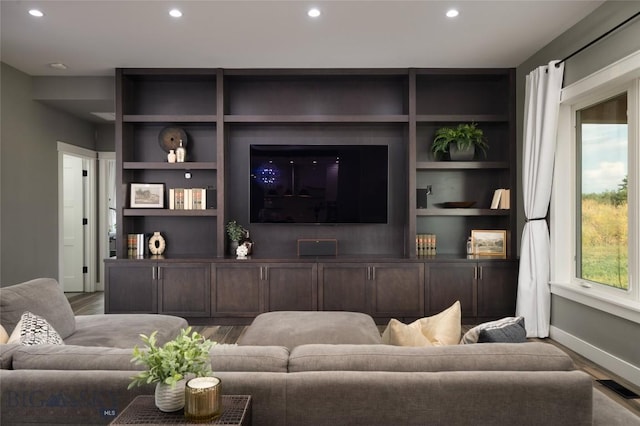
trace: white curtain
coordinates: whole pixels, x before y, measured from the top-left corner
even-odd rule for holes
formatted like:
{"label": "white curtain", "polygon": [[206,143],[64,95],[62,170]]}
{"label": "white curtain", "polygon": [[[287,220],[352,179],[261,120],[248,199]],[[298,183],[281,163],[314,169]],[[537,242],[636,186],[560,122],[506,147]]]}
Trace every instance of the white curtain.
{"label": "white curtain", "polygon": [[115,234],[116,230],[116,169],[115,160],[105,160],[106,168],[107,201],[108,213],[108,229],[110,234]]}
{"label": "white curtain", "polygon": [[550,314],[550,291],[549,287],[550,265],[550,245],[548,225],[545,219],[550,200],[556,143],[558,114],[564,67],[562,62],[556,68],[557,61],[552,61],[546,66],[539,67],[531,72],[526,78],[522,179],[523,183],[524,212],[527,220],[523,230],[521,247],[516,310],[516,315],[524,317],[528,337],[545,337],[549,336]]}

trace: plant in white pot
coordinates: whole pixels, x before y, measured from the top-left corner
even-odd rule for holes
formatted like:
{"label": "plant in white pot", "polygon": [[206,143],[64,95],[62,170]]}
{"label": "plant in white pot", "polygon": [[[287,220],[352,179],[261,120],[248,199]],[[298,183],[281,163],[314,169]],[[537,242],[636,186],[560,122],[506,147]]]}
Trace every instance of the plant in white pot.
{"label": "plant in white pot", "polygon": [[433,153],[436,158],[443,158],[447,153],[452,161],[469,161],[473,160],[476,149],[481,150],[486,157],[486,151],[488,147],[483,131],[477,127],[477,123],[462,123],[455,127],[444,127],[437,130],[431,148]]}
{"label": "plant in white pot", "polygon": [[156,383],[155,396],[155,404],[161,411],[170,412],[182,409],[184,405],[185,385],[187,378],[207,376],[212,374],[209,351],[215,343],[205,338],[197,332],[191,332],[191,327],[181,330],[180,336],[158,347],[156,338],[157,330],[148,335],[140,334],[141,339],[144,343],[144,348],[134,347],[132,362],[145,365],[147,369],[134,376],[127,389],[145,384]]}
{"label": "plant in white pot", "polygon": [[226,229],[227,235],[229,239],[230,244],[229,248],[230,254],[235,255],[240,242],[247,237],[247,230],[243,226],[239,224],[234,219],[226,224]]}

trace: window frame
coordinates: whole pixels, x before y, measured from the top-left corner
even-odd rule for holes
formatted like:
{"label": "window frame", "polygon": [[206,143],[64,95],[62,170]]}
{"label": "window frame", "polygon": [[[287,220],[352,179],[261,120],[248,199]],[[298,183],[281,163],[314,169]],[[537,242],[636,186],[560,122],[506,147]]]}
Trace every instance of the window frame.
{"label": "window frame", "polygon": [[[550,211],[551,262],[550,283],[552,293],[606,312],[640,323],[640,213],[640,146],[640,51],[631,55],[592,74],[562,90],[558,124],[558,137]],[[581,189],[577,188],[576,111],[610,98],[627,91],[628,111],[629,168],[628,181],[629,251],[629,288],[625,290],[577,278],[577,192]],[[560,259],[571,259],[568,262]]]}

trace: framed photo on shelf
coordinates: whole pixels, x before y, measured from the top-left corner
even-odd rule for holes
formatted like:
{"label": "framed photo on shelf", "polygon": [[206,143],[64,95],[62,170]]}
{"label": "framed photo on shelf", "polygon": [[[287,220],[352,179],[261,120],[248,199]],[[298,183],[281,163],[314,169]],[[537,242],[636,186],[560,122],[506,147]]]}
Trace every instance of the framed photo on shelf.
{"label": "framed photo on shelf", "polygon": [[130,208],[164,208],[164,184],[134,183],[130,183]]}
{"label": "framed photo on shelf", "polygon": [[473,251],[474,255],[506,256],[506,230],[472,230],[471,235]]}

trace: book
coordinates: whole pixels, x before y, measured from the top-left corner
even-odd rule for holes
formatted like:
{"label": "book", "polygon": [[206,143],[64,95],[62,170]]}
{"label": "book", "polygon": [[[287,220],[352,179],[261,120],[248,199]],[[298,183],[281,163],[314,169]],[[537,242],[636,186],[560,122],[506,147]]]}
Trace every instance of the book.
{"label": "book", "polygon": [[502,209],[510,209],[510,190],[508,189],[503,189],[502,191],[502,195],[501,195],[499,208]]}
{"label": "book", "polygon": [[500,207],[500,203],[503,193],[504,189],[495,189],[494,193],[490,208],[493,209],[497,209]]}

